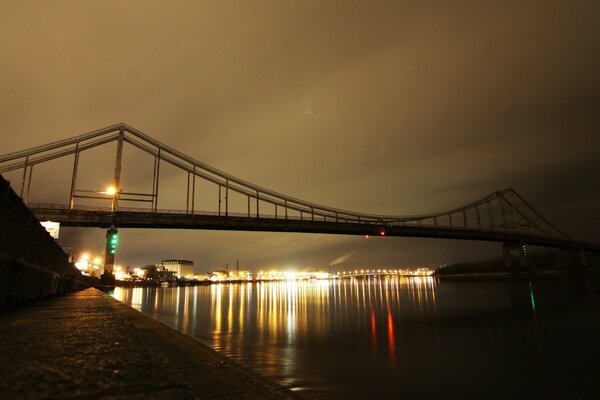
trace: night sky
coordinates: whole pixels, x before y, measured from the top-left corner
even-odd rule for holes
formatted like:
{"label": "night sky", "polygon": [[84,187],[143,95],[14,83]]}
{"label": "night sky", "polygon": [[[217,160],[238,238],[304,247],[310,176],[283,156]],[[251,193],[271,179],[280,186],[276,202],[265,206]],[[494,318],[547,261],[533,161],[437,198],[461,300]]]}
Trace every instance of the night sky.
{"label": "night sky", "polygon": [[[502,188],[513,187],[553,223],[576,239],[600,243],[600,5],[598,1],[459,2],[295,1],[184,2],[134,1],[6,1],[0,1],[0,154],[21,150],[123,122],[196,159],[243,179],[287,195],[338,208],[377,214],[409,215],[451,209]],[[326,267],[332,260],[350,254],[338,267],[373,266],[437,265],[500,255],[500,244],[399,238],[371,238],[298,234],[122,229],[117,263],[137,266],[169,258],[193,259],[200,273],[236,263],[254,270],[269,267]],[[44,171],[34,171],[31,202],[67,203],[72,157],[48,164]],[[113,147],[82,155],[85,172],[80,179],[82,189],[102,189],[115,172]],[[125,154],[123,188],[151,189],[152,160],[129,149]],[[185,209],[185,174],[165,167],[162,171],[159,208]],[[105,244],[102,229],[62,229],[60,241],[63,245],[100,252]],[[18,189],[20,172],[5,175]]]}

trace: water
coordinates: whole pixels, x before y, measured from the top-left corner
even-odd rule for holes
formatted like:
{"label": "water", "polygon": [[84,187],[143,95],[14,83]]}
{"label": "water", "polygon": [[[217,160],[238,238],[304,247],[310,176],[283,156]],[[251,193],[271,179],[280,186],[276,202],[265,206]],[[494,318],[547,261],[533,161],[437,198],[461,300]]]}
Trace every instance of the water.
{"label": "water", "polygon": [[296,391],[306,397],[319,399],[434,398],[511,399],[517,398],[564,399],[600,398],[599,357],[600,353],[599,290],[597,283],[587,280],[560,279],[538,282],[439,283],[432,278],[390,278],[386,279],[227,284],[193,287],[116,289],[114,296],[125,303],[184,332],[199,338],[220,352]]}

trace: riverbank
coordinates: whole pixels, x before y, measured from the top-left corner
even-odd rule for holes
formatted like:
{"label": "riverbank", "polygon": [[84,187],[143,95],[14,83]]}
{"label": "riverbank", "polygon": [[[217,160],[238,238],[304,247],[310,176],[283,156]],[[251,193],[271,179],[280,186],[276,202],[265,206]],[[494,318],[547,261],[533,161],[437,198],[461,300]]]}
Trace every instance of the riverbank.
{"label": "riverbank", "polygon": [[191,336],[186,335],[123,304],[97,289],[90,288],[76,293],[41,301],[0,314],[0,399],[94,398],[213,399],[283,399],[300,398],[294,393],[222,356]]}
{"label": "riverbank", "polygon": [[48,296],[64,294],[100,283],[96,279],[84,276],[69,262],[68,257],[63,250],[49,234],[10,186],[9,182],[0,175],[0,309],[38,300]]}
{"label": "riverbank", "polygon": [[570,277],[590,277],[596,279],[600,277],[600,269],[593,267],[591,268],[582,268],[569,270],[565,269],[539,270],[525,270],[515,271],[514,274],[508,271],[490,272],[474,272],[458,273],[436,274],[432,275],[439,281],[444,282],[475,282],[498,281],[523,280],[532,280],[530,279],[541,280],[556,279]]}
{"label": "riverbank", "polygon": [[543,271],[537,272],[523,271],[514,276],[509,272],[505,271],[501,272],[487,272],[489,273],[481,272],[464,273],[442,274],[438,274],[434,275],[436,279],[443,282],[460,281],[485,282],[486,281],[507,281],[517,279],[530,279],[534,278],[539,279],[546,279],[557,278],[566,275],[567,271],[552,270],[554,271]]}

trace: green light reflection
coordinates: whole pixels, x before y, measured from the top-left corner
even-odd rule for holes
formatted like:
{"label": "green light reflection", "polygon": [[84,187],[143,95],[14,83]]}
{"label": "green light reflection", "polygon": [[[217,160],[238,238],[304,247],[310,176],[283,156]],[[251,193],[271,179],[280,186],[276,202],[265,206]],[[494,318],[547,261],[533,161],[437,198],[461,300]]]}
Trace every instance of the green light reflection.
{"label": "green light reflection", "polygon": [[530,294],[532,309],[535,314],[536,311],[535,301],[534,294],[532,289],[532,285],[530,280],[529,282],[529,286]]}

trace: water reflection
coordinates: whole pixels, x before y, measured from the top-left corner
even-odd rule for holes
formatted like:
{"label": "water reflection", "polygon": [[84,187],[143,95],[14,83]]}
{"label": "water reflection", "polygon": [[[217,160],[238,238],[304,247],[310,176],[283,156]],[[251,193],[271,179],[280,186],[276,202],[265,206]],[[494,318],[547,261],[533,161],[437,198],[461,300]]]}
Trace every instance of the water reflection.
{"label": "water reflection", "polygon": [[[116,288],[114,297],[143,312],[158,318],[178,329],[202,339],[218,351],[251,365],[260,372],[291,386],[302,386],[308,378],[300,359],[310,358],[309,354],[315,351],[330,351],[344,345],[350,336],[369,343],[374,354],[385,355],[388,366],[394,367],[396,358],[396,345],[399,332],[396,326],[402,308],[403,319],[416,319],[422,314],[429,314],[435,311],[435,280],[430,277],[411,278],[395,277],[384,279],[323,280],[246,283],[174,288]],[[319,375],[310,380],[320,381]]]}
{"label": "water reflection", "polygon": [[[328,398],[396,398],[400,387],[403,398],[426,397],[443,397],[449,393],[461,393],[462,398],[518,397],[543,393],[549,382],[567,385],[594,381],[591,371],[579,366],[578,354],[589,354],[600,334],[597,318],[588,318],[591,309],[598,312],[598,306],[588,294],[600,290],[592,284],[564,282],[527,282],[437,283],[433,277],[393,278],[322,281],[247,283],[175,288],[116,288],[114,297],[180,330],[198,337],[220,352],[234,358],[253,369],[311,397]],[[566,361],[571,367],[572,375],[562,377],[559,372]],[[465,377],[478,384],[464,385]],[[563,307],[573,303],[581,307],[573,309]],[[509,389],[522,391],[516,397]]]}

